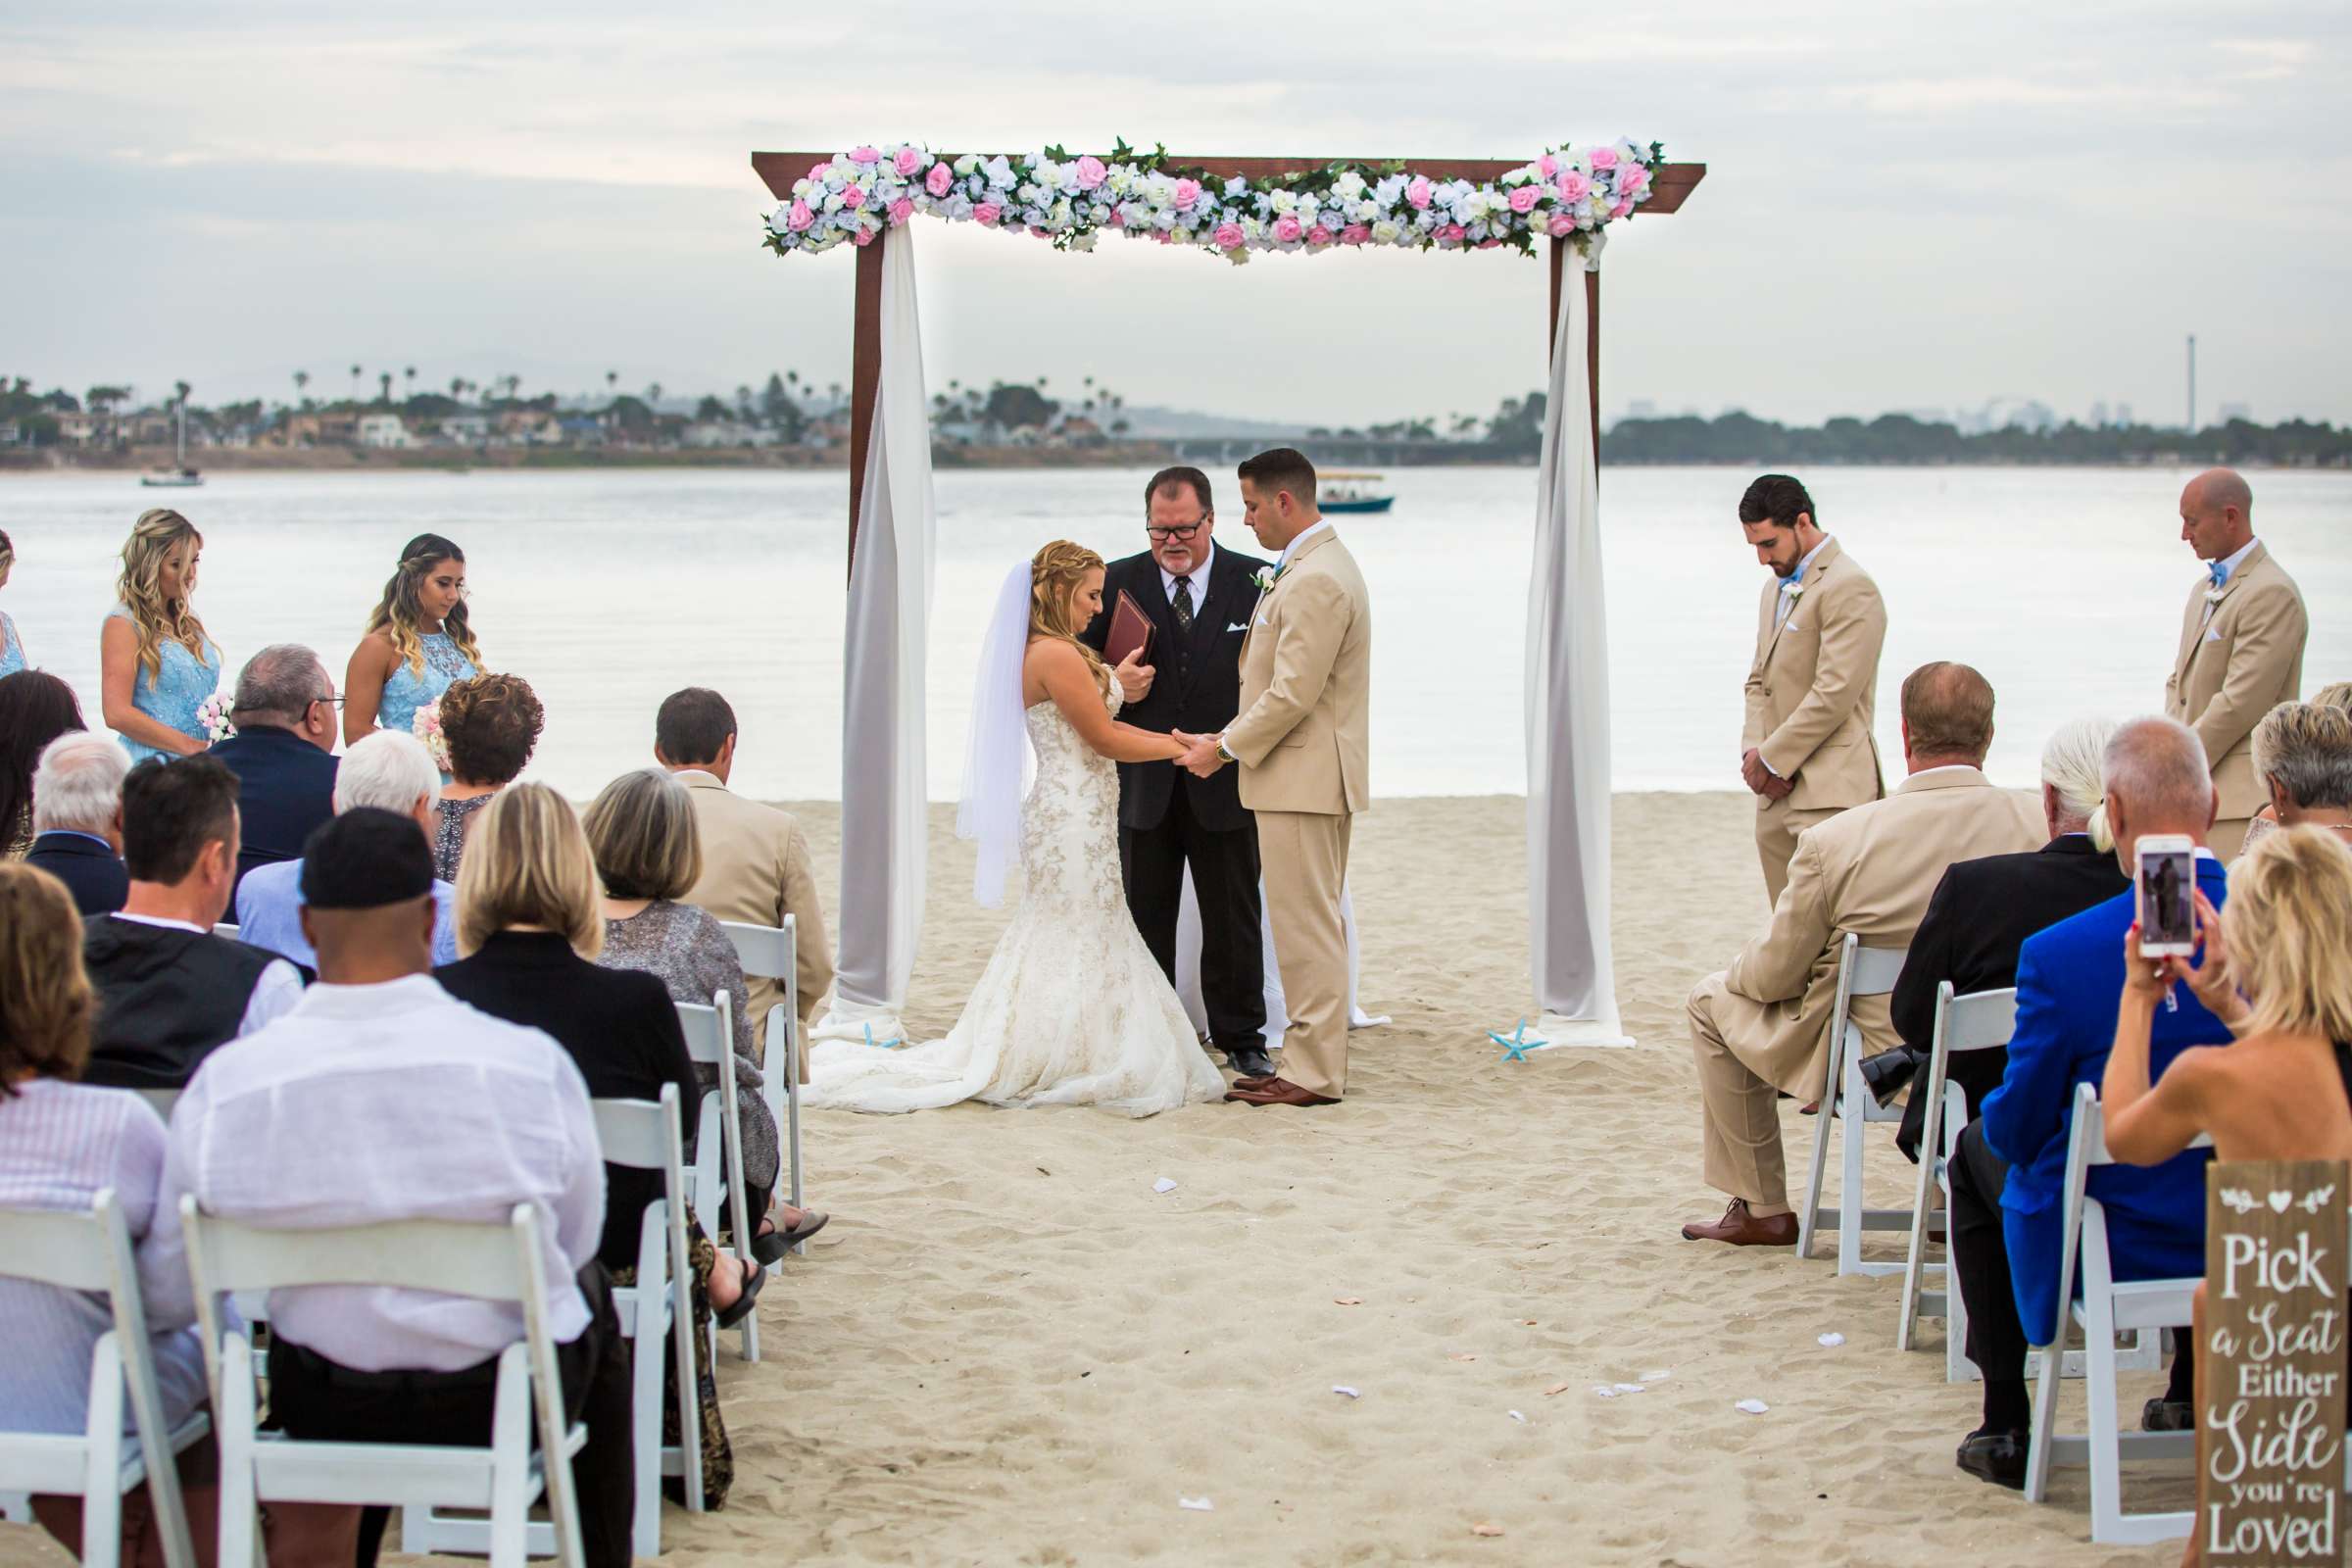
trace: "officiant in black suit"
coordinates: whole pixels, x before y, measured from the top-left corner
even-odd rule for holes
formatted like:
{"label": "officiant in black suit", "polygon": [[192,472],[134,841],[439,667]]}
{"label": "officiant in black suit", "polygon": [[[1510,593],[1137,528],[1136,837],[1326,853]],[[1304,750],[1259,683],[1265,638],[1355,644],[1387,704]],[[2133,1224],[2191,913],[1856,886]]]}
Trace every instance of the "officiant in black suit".
{"label": "officiant in black suit", "polygon": [[[1226,768],[1203,780],[1166,761],[1119,764],[1121,867],[1128,904],[1141,935],[1172,984],[1183,873],[1189,864],[1201,914],[1200,989],[1213,1043],[1244,1075],[1273,1073],[1262,1036],[1266,1021],[1258,848],[1253,816],[1239,802],[1239,769]],[[1103,610],[1083,635],[1099,653],[1106,649],[1122,590],[1141,608],[1153,626],[1149,646],[1138,662],[1150,671],[1144,695],[1132,695],[1118,716],[1125,722],[1159,733],[1217,734],[1237,715],[1240,684],[1239,651],[1260,591],[1254,574],[1272,569],[1263,562],[1212,544],[1213,503],[1209,478],[1199,468],[1175,466],[1153,475],[1146,487],[1147,551],[1107,564],[1102,593]]]}

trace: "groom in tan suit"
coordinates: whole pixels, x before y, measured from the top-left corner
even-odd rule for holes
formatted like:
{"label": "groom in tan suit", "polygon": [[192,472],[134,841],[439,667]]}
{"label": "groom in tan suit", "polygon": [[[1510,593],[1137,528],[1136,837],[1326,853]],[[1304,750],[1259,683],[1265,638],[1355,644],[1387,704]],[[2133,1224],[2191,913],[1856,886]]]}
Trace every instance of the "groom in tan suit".
{"label": "groom in tan suit", "polygon": [[1247,1103],[1305,1106],[1334,1103],[1346,1093],[1348,965],[1340,903],[1347,871],[1352,814],[1368,808],[1368,717],[1371,622],[1367,589],[1351,555],[1318,513],[1316,472],[1302,453],[1285,448],[1261,453],[1239,466],[1247,519],[1263,548],[1281,556],[1251,614],[1241,652],[1239,714],[1220,736],[1197,737],[1183,763],[1204,777],[1228,761],[1241,764],[1240,800],[1255,816],[1266,900],[1290,1020],[1276,1076],[1237,1079],[1227,1099]]}
{"label": "groom in tan suit", "polygon": [[1769,901],[1778,902],[1800,833],[1841,811],[1885,795],[1873,732],[1877,667],[1887,625],[1876,582],[1816,524],[1813,501],[1798,479],[1770,473],[1752,482],[1737,511],[1746,541],[1774,577],[1763,587],[1754,662],[1745,682],[1741,778],[1757,799],[1755,836]]}
{"label": "groom in tan suit", "polygon": [[2219,467],[2193,477],[2180,497],[2181,537],[2208,566],[2192,588],[2185,608],[2175,668],[2167,684],[2166,715],[2194,729],[2206,750],[2219,799],[2218,815],[2206,842],[2225,862],[2237,855],[2251,818],[2267,802],[2267,785],[2254,774],[2250,738],[2255,724],[2278,704],[2298,699],[2309,619],[2297,586],[2252,531],[2250,487],[2239,473]]}
{"label": "groom in tan suit", "polygon": [[[1936,662],[1913,672],[1901,686],[1902,729],[1909,776],[1893,795],[1850,809],[1802,833],[1767,930],[1744,947],[1728,969],[1706,977],[1687,1002],[1703,1105],[1704,1180],[1731,1198],[1722,1220],[1685,1225],[1683,1237],[1749,1246],[1787,1246],[1796,1241],[1797,1223],[1787,1200],[1778,1095],[1820,1101],[1827,1115],[1826,1055],[1843,936],[1850,931],[1868,948],[1907,949],[1935,890],[1952,861],[2038,849],[2044,824],[2034,798],[1993,786],[1980,768],[1992,739],[1993,692],[1981,673],[1966,665]],[[1886,996],[1854,998],[1851,1011],[1872,1052],[1894,1042]]]}

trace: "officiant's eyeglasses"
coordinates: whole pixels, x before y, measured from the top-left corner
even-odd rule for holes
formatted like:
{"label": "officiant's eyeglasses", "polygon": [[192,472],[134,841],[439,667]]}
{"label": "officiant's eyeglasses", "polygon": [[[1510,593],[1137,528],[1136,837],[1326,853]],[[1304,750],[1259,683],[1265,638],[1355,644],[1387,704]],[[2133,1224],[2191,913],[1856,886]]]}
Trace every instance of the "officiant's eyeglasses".
{"label": "officiant's eyeglasses", "polygon": [[1189,525],[1172,527],[1147,526],[1147,532],[1150,537],[1158,541],[1174,540],[1188,541],[1197,535],[1208,522],[1208,517],[1204,514],[1203,519]]}

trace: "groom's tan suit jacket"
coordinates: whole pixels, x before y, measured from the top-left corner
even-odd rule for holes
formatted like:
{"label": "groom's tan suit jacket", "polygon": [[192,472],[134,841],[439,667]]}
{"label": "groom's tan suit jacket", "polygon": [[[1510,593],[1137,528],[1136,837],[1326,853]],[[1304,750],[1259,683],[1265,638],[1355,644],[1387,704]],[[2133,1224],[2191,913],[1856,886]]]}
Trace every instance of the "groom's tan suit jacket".
{"label": "groom's tan suit jacket", "polygon": [[2205,749],[2220,798],[2213,851],[2226,858],[2234,854],[2249,818],[2270,802],[2266,785],[2255,775],[2250,747],[2251,728],[2277,704],[2298,700],[2309,618],[2297,585],[2258,541],[2221,589],[2211,592],[2209,577],[2196,581],[2185,608],[2175,668],[2167,684],[2167,715],[2195,729]]}
{"label": "groom's tan suit jacket", "polygon": [[1356,564],[1338,535],[1328,528],[1303,541],[1253,611],[1241,654],[1239,714],[1224,734],[1227,750],[1245,766],[1240,781],[1241,803],[1250,810],[1345,815],[1368,809],[1368,726],[1371,626],[1368,592]]}

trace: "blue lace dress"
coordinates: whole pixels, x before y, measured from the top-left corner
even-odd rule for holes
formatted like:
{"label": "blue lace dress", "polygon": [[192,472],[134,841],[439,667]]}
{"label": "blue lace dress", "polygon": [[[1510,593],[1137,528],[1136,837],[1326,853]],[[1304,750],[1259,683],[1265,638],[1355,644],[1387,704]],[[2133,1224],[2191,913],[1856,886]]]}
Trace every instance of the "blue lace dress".
{"label": "blue lace dress", "polygon": [[16,673],[29,667],[12,620],[5,612],[0,612],[0,676]]}
{"label": "blue lace dress", "polygon": [[[224,662],[220,648],[208,639],[201,658],[177,641],[167,639],[160,643],[161,673],[152,673],[140,664],[134,679],[133,705],[140,712],[191,738],[206,742],[208,734],[197,716],[199,707],[219,689]],[[134,764],[150,757],[174,755],[117,733]],[[116,607],[109,617],[131,618],[126,609]]]}
{"label": "blue lace dress", "polygon": [[464,655],[445,631],[422,635],[423,667],[421,672],[404,660],[386,681],[378,705],[377,727],[411,733],[416,710],[436,700],[455,681],[468,679],[479,673],[474,663]]}

